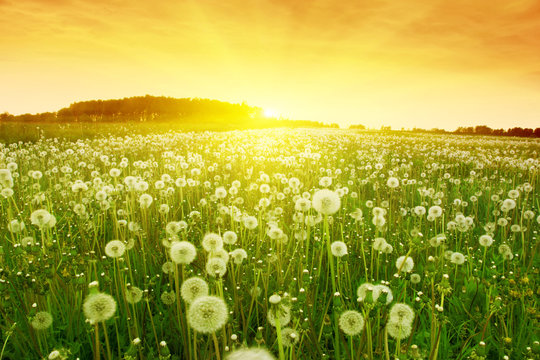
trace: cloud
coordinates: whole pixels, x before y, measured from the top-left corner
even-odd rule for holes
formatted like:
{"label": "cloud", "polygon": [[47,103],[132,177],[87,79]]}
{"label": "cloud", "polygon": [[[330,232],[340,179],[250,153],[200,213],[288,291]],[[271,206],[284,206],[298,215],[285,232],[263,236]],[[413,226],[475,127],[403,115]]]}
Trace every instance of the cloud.
{"label": "cloud", "polygon": [[[97,96],[101,90],[95,75],[117,79],[118,83],[108,85],[112,95],[137,88],[143,93],[153,89],[167,95],[171,89],[188,96],[205,96],[234,100],[248,99],[256,105],[271,102],[282,105],[300,117],[321,113],[330,114],[334,110],[322,111],[321,106],[348,106],[352,118],[358,97],[365,98],[363,114],[387,112],[388,101],[421,103],[427,96],[450,109],[468,95],[480,97],[486,88],[496,85],[502,94],[508,86],[525,87],[536,95],[540,88],[540,36],[540,0],[410,0],[359,0],[351,1],[313,0],[309,2],[298,0],[185,0],[179,1],[157,0],[0,0],[0,11],[3,16],[0,26],[0,75],[26,85],[39,81],[39,71],[50,73],[47,78],[76,78],[95,87]],[[73,94],[73,84],[67,80],[71,87],[55,91]],[[414,104],[402,108],[413,113]],[[414,94],[407,98],[402,94]]]}

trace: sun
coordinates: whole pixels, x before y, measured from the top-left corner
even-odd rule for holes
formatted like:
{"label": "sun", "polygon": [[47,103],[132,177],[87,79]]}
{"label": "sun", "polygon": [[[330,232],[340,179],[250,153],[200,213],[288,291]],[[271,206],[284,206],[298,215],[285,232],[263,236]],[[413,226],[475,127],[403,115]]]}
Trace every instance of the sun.
{"label": "sun", "polygon": [[279,115],[277,111],[273,109],[267,108],[268,109],[264,109],[264,115],[265,117],[274,118],[278,117],[278,115]]}

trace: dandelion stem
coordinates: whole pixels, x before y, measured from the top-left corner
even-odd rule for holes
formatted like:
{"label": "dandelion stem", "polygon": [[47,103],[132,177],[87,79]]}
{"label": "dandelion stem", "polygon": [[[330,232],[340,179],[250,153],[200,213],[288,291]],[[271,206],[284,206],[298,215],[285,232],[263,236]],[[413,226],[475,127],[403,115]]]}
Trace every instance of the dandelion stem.
{"label": "dandelion stem", "polygon": [[97,323],[94,324],[95,341],[94,358],[95,360],[99,360],[100,358],[100,350],[99,331],[99,324]]}
{"label": "dandelion stem", "polygon": [[219,345],[217,337],[215,333],[215,331],[212,335],[213,340],[216,353],[216,356],[217,360],[221,360]]}

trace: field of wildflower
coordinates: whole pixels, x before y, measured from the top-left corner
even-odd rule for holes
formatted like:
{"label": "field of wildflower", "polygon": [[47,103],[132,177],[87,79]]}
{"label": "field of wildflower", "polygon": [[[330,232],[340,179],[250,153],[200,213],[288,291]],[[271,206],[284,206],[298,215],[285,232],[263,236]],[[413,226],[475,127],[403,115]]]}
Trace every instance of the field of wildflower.
{"label": "field of wildflower", "polygon": [[0,144],[0,359],[282,359],[539,359],[538,269],[538,231],[540,227],[540,142],[534,139],[370,133],[334,130],[272,130],[156,134],[76,140],[42,139],[36,142]]}

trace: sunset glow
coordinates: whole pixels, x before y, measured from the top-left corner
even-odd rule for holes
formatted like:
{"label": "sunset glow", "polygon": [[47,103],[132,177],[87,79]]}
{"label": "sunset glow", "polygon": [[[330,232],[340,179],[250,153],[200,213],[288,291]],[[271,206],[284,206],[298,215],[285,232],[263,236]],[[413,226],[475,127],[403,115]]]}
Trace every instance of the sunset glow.
{"label": "sunset glow", "polygon": [[274,110],[267,109],[264,115],[338,123],[343,126],[360,123],[369,127],[392,126],[454,129],[459,126],[483,124],[495,127],[538,127],[540,121],[540,2],[531,0],[506,1],[494,0],[334,1],[212,1],[208,0],[162,1],[0,0],[0,80],[0,110],[15,114],[53,111],[79,100],[120,98],[146,94],[179,97],[200,97],[259,106],[265,109],[269,103]]}

